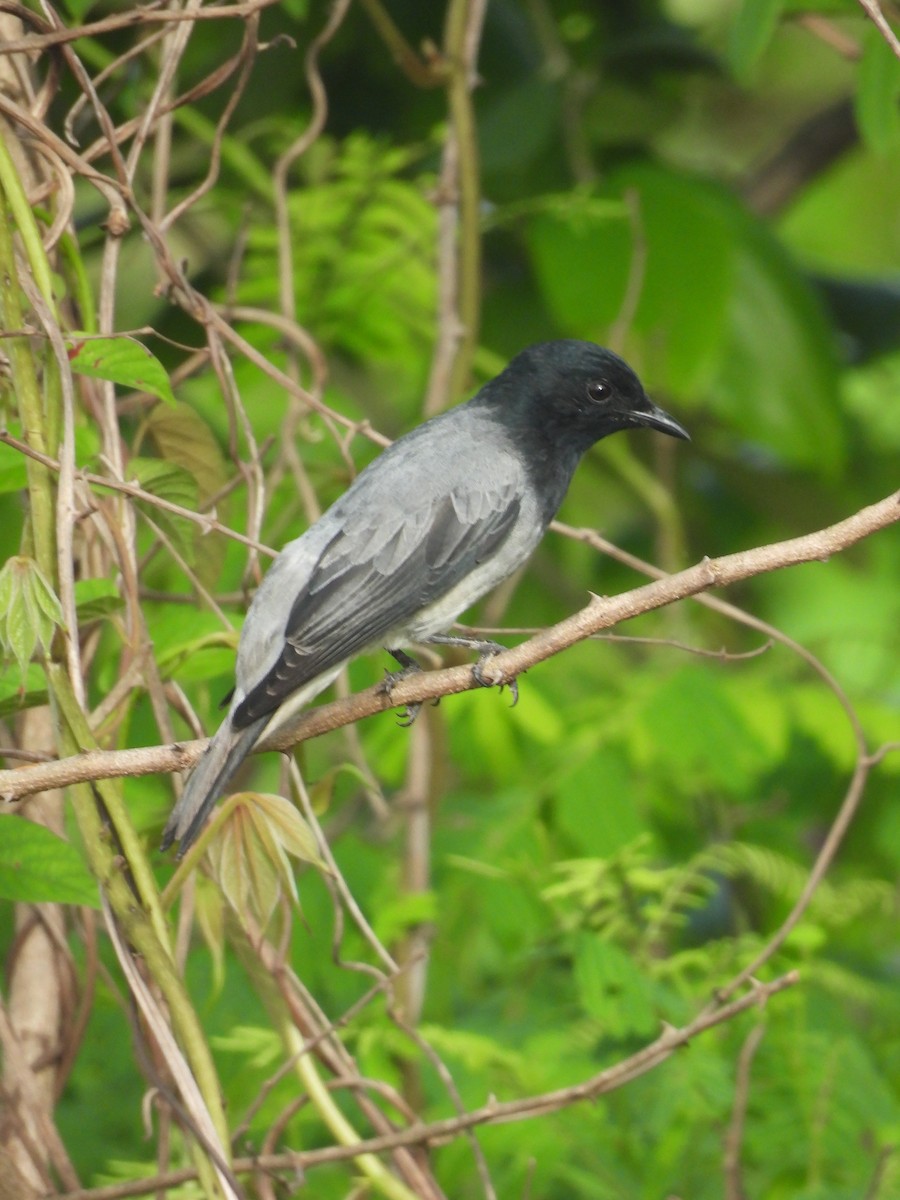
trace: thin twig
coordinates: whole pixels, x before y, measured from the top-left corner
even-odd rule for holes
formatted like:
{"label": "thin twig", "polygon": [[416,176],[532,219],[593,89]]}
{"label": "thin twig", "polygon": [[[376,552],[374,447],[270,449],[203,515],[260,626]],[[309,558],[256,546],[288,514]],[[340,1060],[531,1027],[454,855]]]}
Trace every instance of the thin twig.
{"label": "thin twig", "polygon": [[750,1091],[750,1072],[753,1060],[767,1028],[761,1023],[753,1027],[744,1042],[738,1058],[735,1085],[735,1093],[731,1119],[725,1137],[724,1158],[725,1200],[746,1200],[746,1194],[742,1185],[741,1162],[741,1152]]}
{"label": "thin twig", "polygon": [[[224,525],[211,515],[186,508],[147,491],[136,484],[81,470],[75,470],[74,477],[94,487],[118,492],[198,525],[205,534],[213,531],[268,557],[274,558],[277,552],[264,544]],[[0,429],[0,443],[6,444],[41,463],[54,472],[58,472],[62,469],[59,461],[37,451],[7,431]]]}
{"label": "thin twig", "polygon": [[858,0],[859,4],[876,27],[895,56],[900,57],[900,42],[886,18],[877,0]]}
{"label": "thin twig", "polygon": [[[9,55],[21,52],[31,53],[86,38],[94,38],[106,33],[158,23],[178,23],[202,20],[217,21],[227,19],[244,20],[264,9],[278,5],[282,0],[251,0],[247,4],[218,5],[195,12],[162,7],[164,0],[151,0],[137,8],[90,23],[70,28],[58,28],[49,33],[32,35],[19,39],[12,39],[0,44],[0,55]],[[20,5],[2,4],[0,8],[5,10],[20,9]]]}
{"label": "thin twig", "polygon": [[[844,710],[857,747],[857,758],[849,785],[800,895],[785,919],[756,957],[717,993],[720,999],[732,994],[770,960],[802,918],[836,854],[859,807],[870,772],[887,754],[894,751],[894,743],[886,743],[873,752],[869,751],[861,721],[847,694],[832,674],[814,654],[772,625],[714,596],[699,594],[692,597],[699,603],[735,621],[760,632],[780,643],[805,661],[826,685]],[[612,557],[656,579],[664,578],[663,573],[651,565],[621,550],[590,530],[576,530],[554,523],[559,531],[587,541]]]}
{"label": "thin twig", "polygon": [[[442,1144],[456,1137],[466,1129],[524,1119],[559,1110],[613,1091],[664,1062],[677,1050],[708,1030],[731,1020],[742,1013],[767,1002],[777,994],[799,983],[799,972],[792,971],[767,984],[758,984],[744,996],[712,1013],[705,1013],[680,1029],[667,1026],[656,1040],[627,1059],[583,1082],[551,1092],[504,1102],[492,1101],[463,1115],[404,1128],[395,1133],[362,1141],[352,1146],[330,1146],[317,1150],[235,1159],[234,1172],[305,1170],[317,1165],[345,1160],[363,1153],[381,1153],[401,1146]],[[62,1193],[56,1200],[120,1200],[176,1185],[196,1177],[194,1172],[181,1171],[118,1185]]]}

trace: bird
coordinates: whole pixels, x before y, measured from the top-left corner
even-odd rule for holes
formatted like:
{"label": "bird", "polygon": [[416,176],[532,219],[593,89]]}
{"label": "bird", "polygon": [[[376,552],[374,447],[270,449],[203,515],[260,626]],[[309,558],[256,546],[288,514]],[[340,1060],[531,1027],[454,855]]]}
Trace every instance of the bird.
{"label": "bird", "polygon": [[[686,428],[649,399],[635,371],[613,351],[576,338],[529,345],[470,399],[429,419],[388,446],[317,521],[282,550],[265,575],[250,604],[239,640],[234,687],[227,714],[189,777],[163,832],[163,850],[178,840],[180,858],[198,836],[213,807],[254,745],[317,696],[352,658],[383,648],[405,667],[416,667],[405,647],[457,641],[444,633],[472,604],[518,569],[530,557],[560,506],[580,459],[595,442],[618,431],[642,427],[690,441]],[[502,647],[472,641],[488,654]]]}

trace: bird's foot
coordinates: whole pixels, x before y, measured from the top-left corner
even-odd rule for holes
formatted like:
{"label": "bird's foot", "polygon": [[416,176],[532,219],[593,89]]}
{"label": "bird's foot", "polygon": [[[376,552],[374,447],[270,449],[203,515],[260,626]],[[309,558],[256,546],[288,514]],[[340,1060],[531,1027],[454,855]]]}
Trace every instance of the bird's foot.
{"label": "bird's foot", "polygon": [[[479,658],[472,668],[473,676],[480,687],[495,687],[495,682],[485,677],[483,669],[485,665],[491,658],[507,649],[507,647],[493,640],[473,638],[457,635],[435,635],[427,639],[429,643],[459,647],[478,651]],[[518,682],[515,677],[505,683],[499,683],[500,690],[508,686],[512,699],[512,708],[518,703],[519,695]]]}
{"label": "bird's foot", "polygon": [[[478,684],[483,687],[490,687],[495,686],[495,682],[485,677],[483,669],[485,665],[493,656],[508,648],[497,644],[492,648],[482,650],[478,659],[472,668],[473,675]],[[514,677],[506,683],[500,682],[499,687],[501,691],[507,685],[511,696],[511,707],[515,707],[519,699],[518,679]]]}
{"label": "bird's foot", "polygon": [[[422,672],[422,668],[417,661],[400,649],[389,649],[388,653],[400,664],[400,670],[385,672],[385,677],[378,686],[378,691],[389,698],[396,685],[405,679]],[[420,712],[422,704],[417,702],[408,704],[398,720],[399,727],[408,728],[414,723]]]}

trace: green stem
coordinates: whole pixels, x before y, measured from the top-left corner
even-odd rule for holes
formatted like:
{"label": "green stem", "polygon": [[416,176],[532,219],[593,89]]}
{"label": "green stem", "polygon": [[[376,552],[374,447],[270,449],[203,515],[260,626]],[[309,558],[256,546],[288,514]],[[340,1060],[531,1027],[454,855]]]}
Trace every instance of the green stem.
{"label": "green stem", "polygon": [[[262,944],[258,935],[251,939],[234,921],[232,941],[266,1009],[273,1027],[278,1030],[287,1055],[312,1104],[339,1145],[352,1147],[363,1139],[337,1105],[332,1094],[321,1078],[311,1050],[303,1050],[304,1040],[291,1018],[286,1004],[279,990],[276,978],[260,957],[256,946]],[[364,1152],[354,1157],[353,1162],[373,1189],[390,1200],[416,1200],[416,1196],[403,1181],[394,1176],[375,1154]]]}
{"label": "green stem", "polygon": [[[31,448],[44,455],[48,454],[45,413],[37,370],[29,341],[25,336],[6,339],[13,389],[17,399],[25,440]],[[48,579],[54,579],[56,575],[55,533],[56,525],[53,478],[47,467],[29,456],[25,459],[35,560]],[[13,204],[7,204],[9,193],[3,167],[9,155],[0,141],[0,327],[7,331],[18,331],[24,329],[24,312],[19,285],[10,214]]]}
{"label": "green stem", "polygon": [[[126,940],[140,956],[168,1006],[173,1025],[219,1137],[224,1158],[230,1158],[230,1137],[215,1067],[196,1014],[178,972],[169,945],[168,930],[153,874],[122,800],[120,786],[107,781],[73,787],[73,809],[91,870],[104,892]],[[24,315],[11,221],[12,217],[27,253],[31,272],[51,312],[55,315],[50,269],[38,230],[7,149],[0,141],[0,327],[14,332],[24,329]],[[60,424],[59,374],[52,353],[43,364],[45,391],[42,399],[38,368],[29,338],[21,335],[7,340],[13,386],[27,444],[43,455],[53,456],[52,443]],[[29,456],[26,463],[34,557],[42,571],[58,585],[55,509],[53,479],[47,467]],[[77,699],[64,664],[52,660],[45,665],[56,725],[57,748],[62,755],[71,755],[98,748],[87,719]],[[212,1167],[200,1145],[192,1149],[208,1195],[220,1194]],[[112,820],[117,840],[115,846],[100,816],[97,800]]]}
{"label": "green stem", "polygon": [[462,330],[450,371],[448,394],[454,400],[468,388],[480,329],[481,295],[481,194],[477,133],[471,94],[472,63],[468,61],[467,40],[472,0],[450,0],[445,19],[443,53],[428,61],[414,51],[380,0],[360,0],[381,38],[402,70],[413,83],[424,88],[446,84],[450,123],[457,153],[457,196],[458,238],[456,260],[456,316]]}
{"label": "green stem", "polygon": [[59,243],[59,252],[65,266],[68,288],[77,306],[80,316],[80,329],[89,333],[97,333],[97,322],[92,289],[80,250],[73,236],[66,232],[61,237]]}
{"label": "green stem", "polygon": [[[287,1051],[295,1061],[297,1074],[317,1111],[333,1135],[338,1144],[351,1147],[361,1141],[360,1136],[337,1106],[331,1093],[323,1082],[310,1052],[301,1052],[303,1040],[295,1027],[286,1016],[279,1027]],[[355,1157],[353,1162],[374,1188],[390,1200],[416,1200],[415,1195],[404,1183],[390,1172],[376,1155],[366,1152]]]}
{"label": "green stem", "polygon": [[477,133],[470,81],[473,65],[466,60],[466,38],[471,0],[451,0],[447,13],[444,41],[445,55],[451,69],[448,85],[448,102],[451,124],[456,141],[458,161],[458,219],[459,235],[457,267],[457,313],[462,331],[451,374],[450,395],[454,400],[469,387],[473,359],[478,342],[480,323],[482,270],[480,213],[481,197]]}
{"label": "green stem", "polygon": [[[215,1066],[199,1021],[173,959],[155,881],[116,784],[105,780],[74,787],[73,809],[90,867],[105,893],[126,940],[143,959],[149,973],[168,1006],[174,1028],[218,1134],[225,1159],[230,1157],[230,1138]],[[59,713],[61,752],[69,756],[97,747],[61,664],[48,664],[48,682]],[[97,807],[99,799],[114,828],[118,844],[113,844]]]}
{"label": "green stem", "polygon": [[[109,785],[109,781],[97,781],[96,787],[102,794],[103,804],[115,830],[121,853],[127,863],[135,889],[161,946],[168,947],[168,930],[154,876],[124,804],[118,787]],[[68,676],[60,664],[51,663],[48,668],[48,679],[66,730],[76,747],[67,753],[77,753],[100,748],[72,689]]]}
{"label": "green stem", "polygon": [[15,164],[4,142],[0,136],[0,185],[5,195],[24,246],[28,262],[39,290],[51,311],[56,312],[52,281],[52,272],[42,241],[38,224],[21,183]]}

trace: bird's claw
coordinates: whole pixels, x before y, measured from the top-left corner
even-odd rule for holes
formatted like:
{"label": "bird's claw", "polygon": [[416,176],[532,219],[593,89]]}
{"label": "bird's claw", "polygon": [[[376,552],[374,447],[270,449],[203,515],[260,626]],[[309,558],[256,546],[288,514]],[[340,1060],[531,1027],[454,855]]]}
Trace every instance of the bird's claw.
{"label": "bird's claw", "polygon": [[385,670],[385,676],[378,686],[379,693],[389,696],[397,684],[410,677],[423,672],[420,664],[412,657],[400,649],[391,649],[387,651],[399,665],[400,669],[395,671]]}
{"label": "bird's claw", "polygon": [[[485,677],[483,669],[485,664],[497,654],[507,648],[498,643],[492,643],[483,647],[479,658],[472,668],[473,676],[480,687],[494,687],[496,682]],[[500,682],[498,686],[502,692],[504,687],[508,687],[512,698],[511,707],[516,707],[519,698],[518,678],[514,677],[506,682]]]}
{"label": "bird's claw", "polygon": [[397,725],[402,728],[408,728],[412,726],[418,717],[422,707],[422,702],[415,702],[407,704],[404,711],[397,719]]}
{"label": "bird's claw", "polygon": [[[384,678],[378,686],[378,691],[389,698],[395,686],[402,681],[414,675],[421,673],[422,669],[418,662],[402,650],[390,650],[389,652],[400,665],[400,669],[395,671],[386,670]],[[422,707],[422,702],[412,702],[405,706],[404,711],[398,719],[397,724],[403,728],[408,728],[413,725]]]}
{"label": "bird's claw", "polygon": [[418,666],[414,667],[405,667],[399,670],[393,671],[385,670],[385,676],[377,685],[377,692],[382,695],[389,697],[397,685],[405,679],[421,670]]}
{"label": "bird's claw", "polygon": [[[483,671],[484,664],[490,659],[508,648],[500,643],[490,640],[454,635],[434,635],[427,640],[433,644],[455,646],[479,651],[479,658],[472,668],[474,678],[481,687],[491,687],[496,685],[495,681],[486,678]],[[518,703],[519,693],[517,679],[514,677],[508,681],[499,683],[501,691],[504,686],[508,686],[512,697],[512,708]]]}

